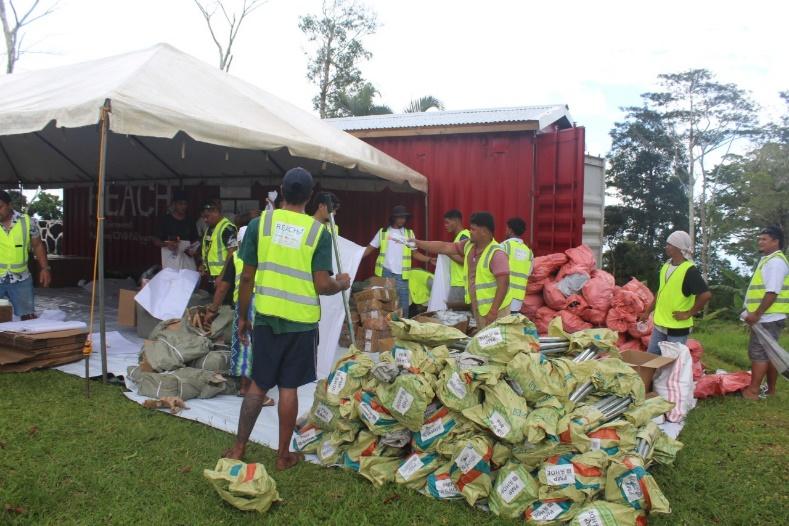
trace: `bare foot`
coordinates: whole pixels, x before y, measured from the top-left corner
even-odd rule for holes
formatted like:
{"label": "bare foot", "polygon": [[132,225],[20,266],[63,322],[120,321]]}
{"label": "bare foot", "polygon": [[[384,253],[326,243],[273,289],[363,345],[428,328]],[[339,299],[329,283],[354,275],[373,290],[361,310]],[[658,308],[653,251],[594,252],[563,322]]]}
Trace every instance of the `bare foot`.
{"label": "bare foot", "polygon": [[776,394],[776,390],[775,389],[769,390],[769,388],[766,392],[767,396],[774,396]]}
{"label": "bare foot", "polygon": [[292,468],[302,460],[303,460],[303,455],[295,453],[290,452],[285,456],[278,456],[276,463],[276,471],[283,471]]}
{"label": "bare foot", "polygon": [[760,400],[759,393],[755,393],[748,388],[746,388],[741,391],[741,393],[744,399],[756,401]]}
{"label": "bare foot", "polygon": [[245,453],[245,446],[236,444],[231,448],[227,450],[222,454],[222,458],[234,459],[235,460],[241,460]]}

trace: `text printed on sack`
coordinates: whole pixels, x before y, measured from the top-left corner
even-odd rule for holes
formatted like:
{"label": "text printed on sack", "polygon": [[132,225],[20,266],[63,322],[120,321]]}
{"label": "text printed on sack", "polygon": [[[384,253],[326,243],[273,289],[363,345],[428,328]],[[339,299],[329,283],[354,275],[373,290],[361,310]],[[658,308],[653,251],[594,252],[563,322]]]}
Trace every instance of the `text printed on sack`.
{"label": "text printed on sack", "polygon": [[512,472],[498,485],[497,490],[498,493],[504,502],[508,504],[512,502],[525,488],[525,483],[517,473]]}
{"label": "text printed on sack", "polygon": [[544,467],[546,480],[549,485],[558,486],[571,484],[575,484],[575,478],[574,469],[572,464],[560,464],[556,465],[549,465]]}
{"label": "text printed on sack", "polygon": [[482,459],[482,456],[475,450],[471,444],[468,444],[461,452],[456,459],[455,463],[461,471],[465,474],[475,467]]}
{"label": "text printed on sack", "polygon": [[500,343],[504,341],[504,340],[500,327],[494,327],[485,330],[477,334],[475,337],[477,339],[477,343],[483,348],[487,348]]}

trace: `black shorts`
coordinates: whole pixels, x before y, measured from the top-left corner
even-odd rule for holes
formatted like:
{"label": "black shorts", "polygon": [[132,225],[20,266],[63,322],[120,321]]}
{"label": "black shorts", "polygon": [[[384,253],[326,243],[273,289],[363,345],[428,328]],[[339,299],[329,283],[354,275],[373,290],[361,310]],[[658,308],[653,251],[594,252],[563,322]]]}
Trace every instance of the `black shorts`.
{"label": "black shorts", "polygon": [[277,334],[267,325],[255,325],[254,329],[252,371],[251,376],[259,388],[267,390],[275,386],[283,388],[296,388],[316,381],[316,372],[318,329],[308,331]]}

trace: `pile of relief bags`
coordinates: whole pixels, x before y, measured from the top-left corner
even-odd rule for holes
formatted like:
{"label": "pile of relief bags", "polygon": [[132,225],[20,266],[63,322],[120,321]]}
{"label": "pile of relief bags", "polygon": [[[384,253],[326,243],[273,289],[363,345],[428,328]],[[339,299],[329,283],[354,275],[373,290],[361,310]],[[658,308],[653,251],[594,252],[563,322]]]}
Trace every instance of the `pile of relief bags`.
{"label": "pile of relief bags", "polygon": [[396,343],[379,355],[360,352],[354,346],[336,362],[329,377],[318,382],[313,407],[294,435],[291,445],[295,450],[316,455],[320,464],[353,470],[376,485],[396,482],[440,500],[465,500],[469,505],[485,508],[501,517],[525,519],[529,524],[644,525],[648,513],[670,513],[669,504],[647,468],[655,464],[671,464],[682,444],[663,433],[652,420],[672,408],[672,404],[657,396],[645,400],[644,385],[637,373],[617,357],[615,333],[603,328],[566,333],[558,319],[551,326],[552,341],[566,342],[568,348],[560,353],[544,351],[535,325],[522,315],[511,315],[495,322],[471,338],[451,326],[398,319],[389,324]]}
{"label": "pile of relief bags", "polygon": [[202,327],[200,323],[195,323],[198,307],[187,309],[182,319],[173,319],[160,322],[145,341],[139,356],[139,364],[128,368],[126,381],[132,384],[139,395],[157,399],[176,397],[183,401],[195,398],[211,398],[223,394],[237,394],[239,381],[229,375],[230,365],[230,352],[229,341],[231,336],[233,311],[224,305],[210,326]]}

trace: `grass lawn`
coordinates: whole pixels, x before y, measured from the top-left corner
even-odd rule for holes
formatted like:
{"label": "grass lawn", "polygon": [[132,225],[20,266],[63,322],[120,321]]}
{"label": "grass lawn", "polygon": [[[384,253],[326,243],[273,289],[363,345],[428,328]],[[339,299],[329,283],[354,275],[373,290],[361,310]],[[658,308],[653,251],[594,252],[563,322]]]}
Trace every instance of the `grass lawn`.
{"label": "grass lawn", "polygon": [[[83,397],[83,381],[53,370],[32,373],[0,375],[0,524],[275,524],[298,525],[331,524],[355,525],[374,524],[515,524],[457,503],[442,503],[392,484],[379,489],[352,473],[305,464],[275,477],[283,500],[266,515],[240,512],[225,504],[202,476],[202,469],[214,466],[218,455],[232,442],[229,434],[186,420],[147,410],[123,397],[119,388],[94,383],[92,399]],[[758,524],[789,525],[786,467],[789,429],[789,383],[780,379],[778,395],[764,402],[749,402],[735,396],[699,402],[679,439],[686,443],[674,466],[653,470],[674,511],[671,516],[653,516],[650,525]],[[738,370],[748,367],[745,332],[734,325],[714,325],[695,335],[705,346],[704,364],[710,369]],[[255,444],[248,449],[248,459],[260,461],[273,474],[274,452]],[[789,349],[789,334],[781,342]]]}

